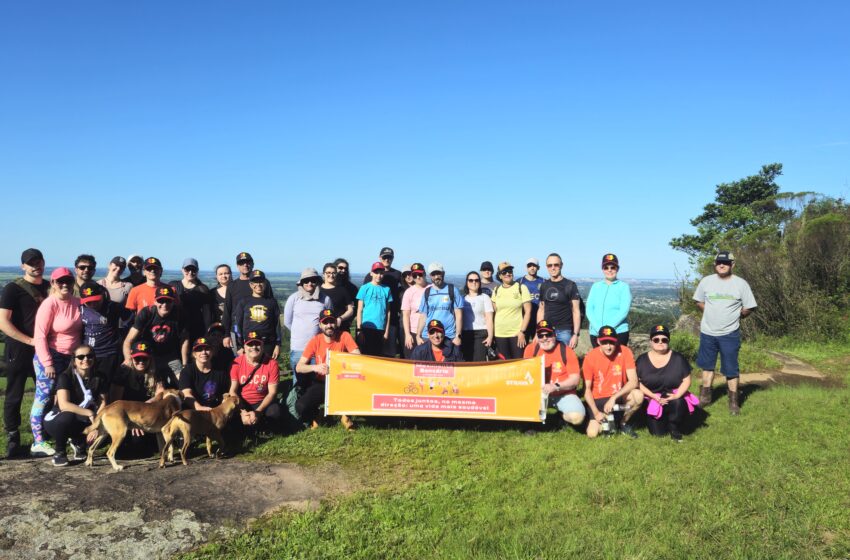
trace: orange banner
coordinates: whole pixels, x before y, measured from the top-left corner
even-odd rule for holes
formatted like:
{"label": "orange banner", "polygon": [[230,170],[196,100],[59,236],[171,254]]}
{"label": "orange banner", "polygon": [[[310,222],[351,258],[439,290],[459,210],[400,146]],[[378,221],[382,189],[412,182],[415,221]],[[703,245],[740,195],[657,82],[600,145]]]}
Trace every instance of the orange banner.
{"label": "orange banner", "polygon": [[544,366],[542,357],[518,360],[477,363],[426,363],[335,352],[329,352],[329,372],[326,379],[325,410],[328,415],[395,416],[484,419],[541,422],[545,419],[546,401],[542,393]]}

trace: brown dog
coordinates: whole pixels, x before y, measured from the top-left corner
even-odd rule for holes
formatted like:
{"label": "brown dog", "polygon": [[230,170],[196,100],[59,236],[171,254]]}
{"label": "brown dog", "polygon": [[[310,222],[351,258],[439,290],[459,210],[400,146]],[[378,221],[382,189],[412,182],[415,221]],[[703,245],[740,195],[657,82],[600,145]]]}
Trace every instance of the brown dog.
{"label": "brown dog", "polygon": [[108,435],[111,439],[111,444],[106,454],[111,463],[114,470],[119,471],[124,468],[115,461],[115,453],[129,430],[133,428],[137,428],[149,433],[156,433],[160,449],[163,448],[162,428],[181,407],[181,399],[179,393],[176,389],[165,389],[163,393],[157,396],[156,400],[150,403],[118,400],[112,403],[103,409],[97,416],[91,426],[84,430],[85,435],[97,430],[97,437],[89,448],[86,465],[92,466],[94,452]]}
{"label": "brown dog", "polygon": [[187,452],[193,437],[202,435],[206,436],[206,444],[208,456],[212,458],[212,438],[218,442],[219,450],[223,450],[225,446],[221,431],[228,422],[239,404],[239,398],[233,395],[225,394],[220,405],[208,411],[190,410],[182,410],[174,414],[170,421],[162,429],[162,436],[164,440],[159,464],[160,468],[164,467],[166,451],[171,449],[173,455],[173,439],[177,432],[182,433],[183,443],[180,453],[183,465],[188,465]]}

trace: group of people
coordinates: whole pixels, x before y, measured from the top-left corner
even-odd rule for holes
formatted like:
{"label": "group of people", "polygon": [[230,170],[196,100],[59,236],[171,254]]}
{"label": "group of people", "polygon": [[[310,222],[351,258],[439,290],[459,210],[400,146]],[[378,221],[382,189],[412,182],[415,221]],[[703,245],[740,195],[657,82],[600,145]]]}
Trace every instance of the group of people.
{"label": "group of people", "polygon": [[[400,270],[393,268],[394,250],[384,246],[360,287],[351,282],[348,261],[341,258],[323,265],[322,273],[307,267],[281,310],[268,280],[246,251],[236,255],[237,276],[226,263],[215,268],[218,285],[210,289],[198,278],[199,264],[193,257],[183,260],[182,279],[168,284],[161,281],[163,266],[157,257],[114,257],[104,277],[95,282],[96,260],[93,255],[78,255],[73,270],[59,266],[44,281],[45,258],[39,249],[26,249],[20,257],[23,276],[6,285],[0,296],[0,329],[6,336],[6,392],[4,422],[7,435],[7,458],[24,454],[18,431],[24,385],[28,377],[35,377],[35,396],[29,419],[34,441],[28,452],[34,456],[53,456],[54,465],[68,465],[66,446],[76,455],[84,446],[83,429],[104,405],[117,399],[150,401],[167,388],[179,388],[186,406],[205,411],[219,404],[225,392],[239,397],[242,406],[234,422],[238,427],[275,426],[285,412],[276,397],[280,377],[278,362],[283,328],[289,329],[294,388],[287,403],[292,414],[308,425],[316,426],[324,394],[327,349],[423,361],[452,362],[544,356],[546,375],[544,391],[569,425],[585,425],[588,436],[620,430],[634,436],[628,420],[638,410],[646,409],[651,433],[681,439],[681,426],[697,399],[688,393],[690,366],[685,358],[669,349],[669,330],[661,324],[652,328],[650,351],[635,359],[628,346],[631,294],[628,284],[618,279],[619,258],[610,252],[602,257],[603,279],[593,284],[585,305],[574,282],[563,276],[563,260],[554,252],[544,260],[549,278],[538,277],[539,260],[527,259],[525,273],[518,280],[509,261],[495,267],[488,261],[467,274],[462,288],[446,282],[442,264],[414,262]],[[739,413],[737,352],[740,345],[739,321],[757,306],[747,283],[733,274],[734,256],[722,251],[715,260],[715,274],[702,279],[694,295],[703,314],[697,365],[704,370],[698,404],[709,405],[717,353],[728,381],[730,413]],[[592,347],[580,368],[575,351],[585,311]],[[584,405],[576,393],[581,376],[584,380]],[[354,429],[354,422],[343,416],[345,428]]]}

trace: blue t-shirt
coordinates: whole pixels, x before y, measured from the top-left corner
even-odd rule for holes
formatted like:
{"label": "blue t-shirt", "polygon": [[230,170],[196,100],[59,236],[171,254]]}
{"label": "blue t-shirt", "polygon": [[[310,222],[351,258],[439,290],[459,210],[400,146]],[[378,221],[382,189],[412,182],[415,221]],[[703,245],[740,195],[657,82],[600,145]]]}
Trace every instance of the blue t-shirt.
{"label": "blue t-shirt", "polygon": [[540,288],[544,281],[544,279],[539,277],[532,281],[527,279],[524,275],[519,279],[519,283],[527,288],[532,298],[532,308],[535,309],[539,306],[540,294]]}
{"label": "blue t-shirt", "polygon": [[427,323],[435,319],[441,321],[445,329],[445,335],[449,340],[454,339],[457,335],[457,326],[455,320],[454,309],[462,308],[464,304],[464,300],[463,296],[458,288],[453,286],[454,292],[454,304],[453,306],[449,292],[449,284],[445,284],[439,291],[435,286],[431,285],[426,288],[426,292],[428,292],[428,298],[426,298],[424,292],[420,302],[419,313],[423,314],[426,318],[425,322],[419,321],[422,326],[422,337],[427,339]]}
{"label": "blue t-shirt", "polygon": [[111,302],[105,304],[105,315],[85,305],[81,305],[81,317],[83,325],[83,342],[91,347],[99,357],[114,355],[118,353],[120,346],[118,327],[120,308]]}
{"label": "blue t-shirt", "polygon": [[387,311],[389,303],[393,301],[389,287],[382,285],[376,285],[370,282],[360,287],[357,294],[356,299],[363,301],[362,322],[360,327],[382,330],[386,328]]}

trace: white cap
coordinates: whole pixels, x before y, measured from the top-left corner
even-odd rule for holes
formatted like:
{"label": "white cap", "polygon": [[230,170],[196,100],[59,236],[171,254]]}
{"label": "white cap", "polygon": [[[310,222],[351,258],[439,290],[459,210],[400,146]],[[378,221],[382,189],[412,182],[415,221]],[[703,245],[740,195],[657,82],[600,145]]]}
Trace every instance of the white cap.
{"label": "white cap", "polygon": [[442,264],[438,262],[433,262],[428,265],[428,271],[429,275],[435,272],[441,272],[446,273]]}
{"label": "white cap", "polygon": [[540,266],[539,264],[539,260],[536,258],[532,257],[527,260],[526,263],[527,266],[531,264],[533,264],[538,267]]}

